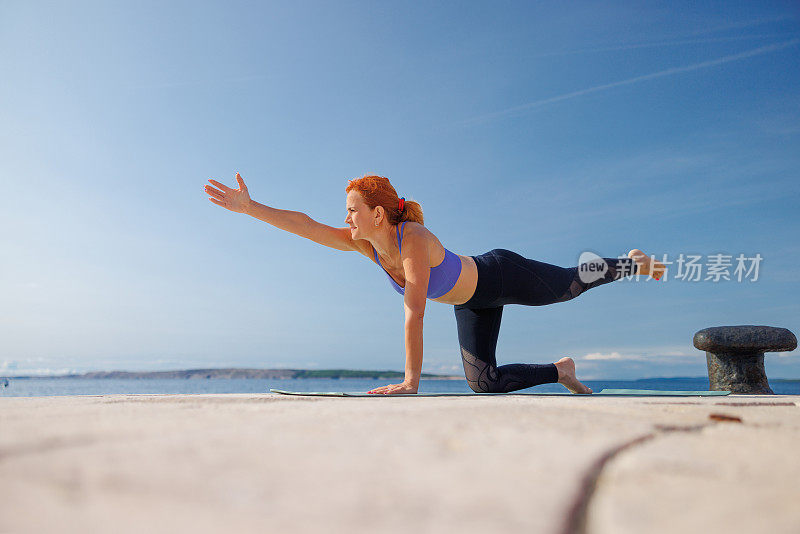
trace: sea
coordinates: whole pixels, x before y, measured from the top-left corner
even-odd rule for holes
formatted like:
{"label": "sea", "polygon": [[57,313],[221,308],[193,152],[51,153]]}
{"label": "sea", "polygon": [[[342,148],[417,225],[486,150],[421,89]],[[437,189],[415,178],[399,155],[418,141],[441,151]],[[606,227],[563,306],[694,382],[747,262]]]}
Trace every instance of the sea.
{"label": "sea", "polygon": [[[20,378],[8,377],[8,385],[4,386],[5,380],[0,377],[0,397],[27,397],[128,394],[199,394],[268,393],[271,388],[301,392],[364,392],[383,385],[394,383],[390,380],[358,379],[351,378],[333,379],[172,379],[135,379],[37,378]],[[651,378],[635,380],[587,380],[583,382],[596,392],[605,389],[695,390],[709,390],[708,377]],[[420,383],[419,393],[472,393],[465,380],[423,379]],[[769,381],[771,389],[777,394],[800,395],[800,380],[777,379]],[[567,392],[560,384],[543,384],[521,392]]]}

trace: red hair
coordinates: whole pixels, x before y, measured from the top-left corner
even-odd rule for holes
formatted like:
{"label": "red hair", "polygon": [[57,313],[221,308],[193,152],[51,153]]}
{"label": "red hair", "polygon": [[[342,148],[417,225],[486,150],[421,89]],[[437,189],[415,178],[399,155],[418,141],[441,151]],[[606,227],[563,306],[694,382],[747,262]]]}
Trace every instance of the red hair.
{"label": "red hair", "polygon": [[347,194],[353,189],[360,194],[371,210],[380,205],[386,212],[388,220],[393,226],[403,221],[410,221],[425,225],[422,209],[418,202],[406,200],[404,204],[404,210],[400,213],[399,206],[399,197],[396,191],[387,178],[375,175],[366,175],[360,178],[350,180],[346,189]]}

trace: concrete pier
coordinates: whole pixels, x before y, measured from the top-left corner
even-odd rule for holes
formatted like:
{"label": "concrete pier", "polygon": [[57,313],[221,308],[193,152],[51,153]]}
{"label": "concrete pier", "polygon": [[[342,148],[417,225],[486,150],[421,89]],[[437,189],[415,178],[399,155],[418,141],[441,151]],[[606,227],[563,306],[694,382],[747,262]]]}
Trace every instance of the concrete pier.
{"label": "concrete pier", "polygon": [[332,398],[247,395],[123,395],[0,399],[0,532],[131,532],[328,532],[435,533],[522,532],[618,534],[631,533],[748,532],[795,533],[800,522],[800,460],[795,450],[800,436],[800,396],[650,397],[497,396],[493,397]]}

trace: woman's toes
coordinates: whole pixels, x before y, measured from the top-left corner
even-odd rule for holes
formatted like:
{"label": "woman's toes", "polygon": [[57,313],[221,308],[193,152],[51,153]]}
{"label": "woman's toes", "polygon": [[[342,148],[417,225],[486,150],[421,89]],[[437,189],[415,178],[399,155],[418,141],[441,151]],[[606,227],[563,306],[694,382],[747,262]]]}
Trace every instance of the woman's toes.
{"label": "woman's toes", "polygon": [[666,266],[660,262],[654,261],[654,264],[652,268],[652,272],[651,276],[656,280],[660,280],[663,275],[665,274],[666,270]]}

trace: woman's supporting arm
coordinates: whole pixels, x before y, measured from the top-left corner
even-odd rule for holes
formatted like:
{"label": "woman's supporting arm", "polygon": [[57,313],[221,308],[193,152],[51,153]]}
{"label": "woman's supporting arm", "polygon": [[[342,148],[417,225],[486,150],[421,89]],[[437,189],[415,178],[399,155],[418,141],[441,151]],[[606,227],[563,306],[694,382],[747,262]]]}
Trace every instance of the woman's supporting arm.
{"label": "woman's supporting arm", "polygon": [[423,317],[416,314],[407,314],[405,321],[405,339],[406,357],[404,382],[412,387],[415,393],[419,387],[419,383],[422,371],[423,357]]}
{"label": "woman's supporting arm", "polygon": [[402,384],[394,384],[380,387],[370,391],[369,393],[395,394],[400,393],[417,393],[422,372],[423,358],[423,328],[428,286],[430,276],[429,257],[426,243],[423,237],[414,233],[409,233],[404,241],[402,262],[406,280],[404,292],[405,326],[405,341],[406,359],[404,380]]}
{"label": "woman's supporting arm", "polygon": [[423,353],[423,328],[424,318],[430,274],[428,246],[424,237],[412,231],[408,234],[403,252],[405,256],[402,260],[406,280],[404,292],[406,365],[405,370],[405,382],[411,383],[417,390],[422,369]]}

